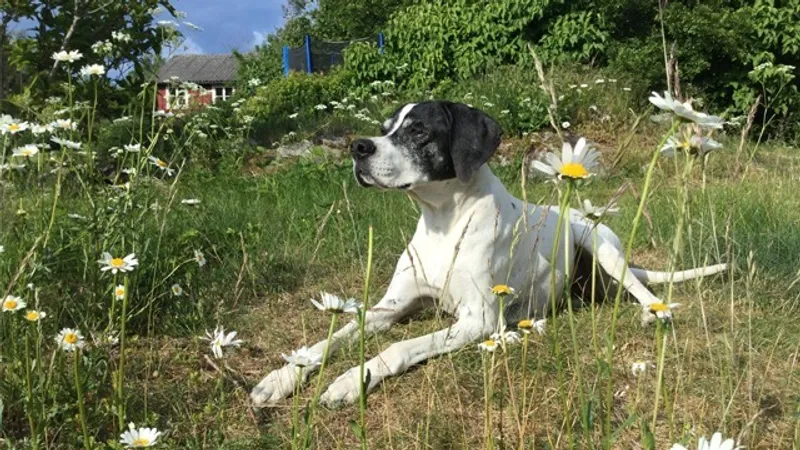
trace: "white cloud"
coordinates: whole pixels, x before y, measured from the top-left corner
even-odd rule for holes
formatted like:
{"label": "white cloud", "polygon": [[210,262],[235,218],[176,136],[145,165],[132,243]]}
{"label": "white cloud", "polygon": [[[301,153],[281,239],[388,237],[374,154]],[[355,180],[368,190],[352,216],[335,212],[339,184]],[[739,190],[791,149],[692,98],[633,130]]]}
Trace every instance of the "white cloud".
{"label": "white cloud", "polygon": [[268,33],[266,32],[252,31],[252,39],[248,46],[248,49],[254,49],[257,45],[261,45],[265,43],[267,39]]}
{"label": "white cloud", "polygon": [[181,45],[176,48],[174,54],[202,54],[206,52],[195,40],[190,37],[186,37],[182,42]]}

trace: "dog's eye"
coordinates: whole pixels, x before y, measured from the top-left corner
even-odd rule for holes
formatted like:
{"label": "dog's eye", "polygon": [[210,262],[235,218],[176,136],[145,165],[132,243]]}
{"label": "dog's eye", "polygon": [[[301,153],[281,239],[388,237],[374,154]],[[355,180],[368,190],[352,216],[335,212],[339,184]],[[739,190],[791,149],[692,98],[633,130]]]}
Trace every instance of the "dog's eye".
{"label": "dog's eye", "polygon": [[427,131],[423,123],[421,122],[412,122],[409,126],[408,128],[410,133],[411,133],[416,136],[421,136],[425,135]]}

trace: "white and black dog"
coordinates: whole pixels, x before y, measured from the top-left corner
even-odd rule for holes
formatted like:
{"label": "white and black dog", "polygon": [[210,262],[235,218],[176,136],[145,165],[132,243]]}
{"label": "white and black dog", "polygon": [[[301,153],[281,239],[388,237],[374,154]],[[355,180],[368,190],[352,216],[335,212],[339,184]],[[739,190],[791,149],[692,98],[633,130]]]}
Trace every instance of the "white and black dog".
{"label": "white and black dog", "polygon": [[[456,317],[453,326],[423,336],[395,343],[366,363],[370,390],[387,377],[396,375],[427,359],[459,349],[496,331],[503,314],[503,323],[516,324],[519,320],[546,316],[551,302],[551,270],[556,274],[555,290],[559,298],[564,290],[565,264],[574,269],[580,252],[596,261],[604,275],[617,282],[623,279],[623,288],[642,305],[644,319],[652,318],[647,306],[660,300],[645,287],[646,283],[677,281],[714,274],[725,270],[725,264],[677,272],[673,274],[630,268],[625,263],[620,240],[609,228],[584,219],[578,211],[568,211],[569,242],[560,242],[556,261],[551,261],[559,212],[558,207],[529,205],[512,196],[485,163],[499,146],[502,131],[498,124],[483,112],[466,105],[440,101],[404,105],[382,125],[383,136],[357,140],[351,145],[355,177],[360,185],[404,191],[419,204],[421,215],[413,238],[400,257],[386,294],[366,314],[366,333],[373,333],[388,329],[394,323],[421,307],[425,298],[436,298],[441,308]],[[269,374],[252,391],[251,398],[255,406],[270,405],[292,394],[298,381],[295,367],[288,365]],[[355,367],[342,374],[323,394],[321,401],[330,406],[353,402],[359,398],[359,368]],[[328,344],[332,353],[358,334],[357,323],[351,322],[333,335],[332,342],[321,341],[310,348],[320,355]],[[517,295],[502,312],[491,288],[497,284],[506,284],[516,289]],[[303,369],[302,379],[306,380],[311,370]]]}

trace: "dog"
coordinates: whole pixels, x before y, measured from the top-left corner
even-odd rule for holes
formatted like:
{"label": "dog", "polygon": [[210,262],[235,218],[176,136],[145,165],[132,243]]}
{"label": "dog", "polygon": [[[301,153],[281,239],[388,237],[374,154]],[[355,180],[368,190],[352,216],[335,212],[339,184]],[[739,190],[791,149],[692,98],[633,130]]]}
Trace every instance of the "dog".
{"label": "dog", "polygon": [[[660,301],[644,284],[686,280],[725,271],[725,264],[671,273],[627,267],[620,240],[607,226],[590,221],[575,210],[566,211],[570,233],[559,241],[555,261],[551,261],[560,211],[558,207],[529,205],[511,195],[486,164],[501,142],[501,127],[488,115],[467,105],[442,101],[405,104],[381,125],[382,136],[355,140],[351,145],[354,177],[361,186],[405,192],[417,202],[422,213],[412,239],[400,257],[385,296],[365,313],[365,329],[368,334],[380,332],[422,307],[424,298],[436,298],[441,309],[455,317],[455,323],[446,329],[393,344],[365,364],[369,391],[382,381],[428,359],[460,349],[497,331],[501,323],[515,324],[524,319],[545,317],[551,304],[552,274],[555,270],[555,294],[560,298],[566,284],[565,267],[575,268],[580,254],[596,262],[602,274],[614,281],[641,304],[643,320],[654,319],[648,306]],[[269,374],[253,390],[250,397],[255,407],[272,405],[293,393],[299,381],[305,382],[313,369],[295,367],[290,364]],[[335,379],[319,400],[330,408],[357,401],[360,393],[359,367],[354,367]],[[355,320],[333,334],[331,342],[321,341],[310,348],[320,355],[328,345],[331,354],[359,334]],[[491,287],[503,283],[516,289],[516,297],[507,299],[503,312]]]}

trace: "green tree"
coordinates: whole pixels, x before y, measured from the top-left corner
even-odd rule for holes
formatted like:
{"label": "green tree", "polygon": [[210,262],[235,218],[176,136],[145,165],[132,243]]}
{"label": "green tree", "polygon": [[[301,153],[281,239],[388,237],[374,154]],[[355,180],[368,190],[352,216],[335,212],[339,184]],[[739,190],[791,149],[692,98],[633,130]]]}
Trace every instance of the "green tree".
{"label": "green tree", "polygon": [[[9,55],[9,64],[26,74],[30,92],[42,97],[50,95],[60,89],[60,84],[66,79],[68,71],[75,77],[84,64],[101,64],[114,79],[114,86],[137,86],[153,74],[146,71],[149,55],[158,55],[166,43],[179,37],[180,33],[171,26],[159,26],[153,17],[165,10],[174,17],[177,13],[169,0],[24,0],[11,7],[13,2],[4,4],[3,21],[7,26],[23,17],[33,25],[23,30],[23,35],[15,40],[3,39],[1,51]],[[66,50],[79,51],[83,56],[80,61],[67,67],[52,58],[53,53]],[[118,90],[107,84],[108,91],[120,94]]]}

